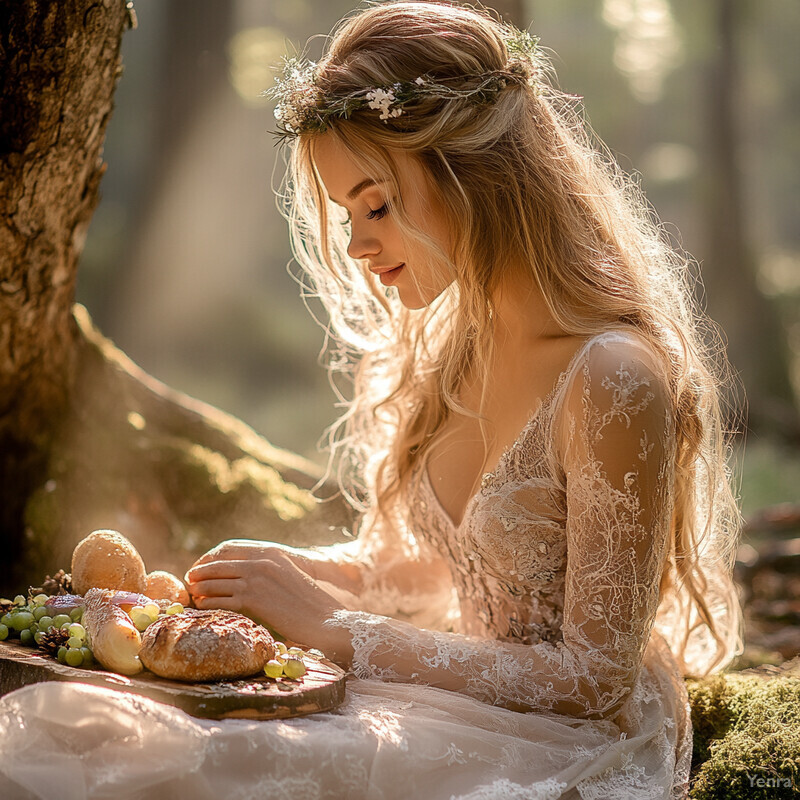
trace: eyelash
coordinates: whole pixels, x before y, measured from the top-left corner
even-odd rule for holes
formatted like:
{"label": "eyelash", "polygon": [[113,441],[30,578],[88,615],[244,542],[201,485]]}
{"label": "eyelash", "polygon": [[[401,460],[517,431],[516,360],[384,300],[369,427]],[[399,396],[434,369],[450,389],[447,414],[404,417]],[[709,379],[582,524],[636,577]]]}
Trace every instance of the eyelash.
{"label": "eyelash", "polygon": [[[384,203],[384,205],[377,209],[371,210],[366,214],[366,218],[372,221],[381,220],[389,213],[389,203]],[[351,224],[351,220],[348,214],[348,218],[341,223],[343,227],[347,228]]]}
{"label": "eyelash", "polygon": [[374,220],[379,220],[383,218],[388,214],[388,210],[389,206],[387,202],[384,205],[377,209],[371,211],[366,215],[367,219]]}

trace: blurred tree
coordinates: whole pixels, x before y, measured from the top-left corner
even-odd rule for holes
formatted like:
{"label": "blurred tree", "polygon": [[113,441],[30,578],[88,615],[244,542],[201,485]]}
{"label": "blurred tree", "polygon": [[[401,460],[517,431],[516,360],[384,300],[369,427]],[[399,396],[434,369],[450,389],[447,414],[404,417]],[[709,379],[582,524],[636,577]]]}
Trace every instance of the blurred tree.
{"label": "blurred tree", "polygon": [[531,12],[531,3],[524,0],[496,0],[488,5],[496,10],[504,20],[511,23],[520,28],[526,28]]}
{"label": "blurred tree", "polygon": [[78,260],[104,168],[100,154],[120,65],[120,38],[131,11],[123,1],[66,0],[62,2],[0,4],[0,321],[0,551],[4,568],[0,576],[0,594],[12,593],[69,563],[74,544],[94,527],[123,528],[152,568],[183,569],[193,556],[228,536],[257,536],[301,544],[342,538],[336,528],[350,520],[341,502],[319,506],[308,490],[320,477],[315,467],[295,455],[275,449],[238,420],[173,391],[149,377],[95,330],[84,308],[72,306]]}
{"label": "blurred tree", "polygon": [[[147,230],[151,224],[150,217],[161,209],[157,200],[164,190],[164,183],[172,179],[170,166],[184,149],[209,100],[228,88],[226,49],[233,27],[234,3],[216,0],[170,0],[162,10],[162,45],[158,51],[159,86],[153,116],[151,144],[146,152],[149,159],[142,165],[145,177],[142,182],[148,192],[139,195],[131,211],[130,227],[139,232]],[[129,297],[139,250],[136,239],[124,253],[122,261],[113,272],[107,289],[110,302],[100,305],[97,320],[101,326],[121,315],[126,317],[125,298]]]}
{"label": "blurred tree", "polygon": [[[742,183],[743,174],[741,133],[742,101],[740,78],[741,53],[739,43],[744,34],[746,15],[743,0],[713,0],[706,8],[715,46],[708,48],[705,69],[705,111],[702,192],[707,237],[703,273],[709,312],[727,334],[729,356],[747,388],[750,427],[800,438],[800,422],[790,377],[790,360],[786,334],[776,307],[760,290],[756,281],[757,263],[752,242],[751,215],[747,212]],[[749,12],[758,13],[754,6]]]}

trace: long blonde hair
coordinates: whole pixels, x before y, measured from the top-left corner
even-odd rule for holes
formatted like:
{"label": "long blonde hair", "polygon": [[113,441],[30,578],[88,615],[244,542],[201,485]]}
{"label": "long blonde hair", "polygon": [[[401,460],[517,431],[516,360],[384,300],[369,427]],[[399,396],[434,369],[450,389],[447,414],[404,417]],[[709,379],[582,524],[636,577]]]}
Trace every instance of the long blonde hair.
{"label": "long blonde hair", "polygon": [[[464,101],[424,99],[389,125],[369,112],[331,121],[329,130],[368,174],[389,179],[389,194],[399,196],[399,174],[392,150],[412,155],[426,169],[430,191],[451,229],[452,252],[446,252],[414,227],[403,211],[402,197],[391,212],[410,245],[423,247],[457,280],[427,308],[410,312],[376,283],[365,262],[350,259],[340,213],[329,203],[313,164],[313,133],[292,138],[284,196],[294,254],[310,280],[306,291],[321,300],[327,313],[332,376],[352,381],[352,389],[339,394],[346,411],[328,433],[339,482],[354,505],[392,517],[412,471],[448,415],[461,407],[457,394],[467,368],[485,377],[492,347],[492,293],[503,270],[522,264],[542,293],[552,316],[565,332],[586,337],[624,324],[636,330],[667,363],[677,436],[671,549],[656,626],[665,632],[686,674],[700,676],[724,668],[741,649],[741,608],[731,576],[741,522],[727,464],[730,453],[720,387],[729,374],[716,330],[694,302],[691,261],[670,242],[634,180],[624,174],[586,125],[574,100],[555,88],[549,63],[539,50],[529,60],[531,81],[510,84],[491,105],[479,106]],[[483,11],[445,3],[396,1],[367,6],[345,19],[333,32],[315,78],[322,91],[335,96],[427,75],[445,79],[502,70],[510,58],[506,43],[514,31]]]}

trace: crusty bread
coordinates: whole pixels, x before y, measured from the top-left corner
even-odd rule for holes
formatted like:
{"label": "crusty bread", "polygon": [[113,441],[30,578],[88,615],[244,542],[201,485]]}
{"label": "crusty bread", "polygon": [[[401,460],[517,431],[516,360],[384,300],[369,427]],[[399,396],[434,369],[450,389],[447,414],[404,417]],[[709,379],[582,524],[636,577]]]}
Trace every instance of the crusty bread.
{"label": "crusty bread", "polygon": [[184,606],[188,606],[190,602],[189,594],[183,582],[174,574],[161,570],[155,570],[146,575],[146,589],[144,593],[149,597],[159,600],[168,600],[172,602],[179,602]]}
{"label": "crusty bread", "polygon": [[142,670],[142,664],[138,656],[142,638],[128,615],[118,606],[112,603],[110,599],[114,593],[103,589],[92,588],[87,591],[84,597],[84,610],[82,622],[88,634],[93,655],[97,662],[107,669],[127,675],[136,674]]}
{"label": "crusty bread", "polygon": [[160,618],[148,627],[143,635],[139,656],[146,667],[161,677],[184,681],[227,680],[250,676],[262,670],[268,660],[275,658],[275,643],[268,631],[245,616],[230,611],[187,609],[184,613]]}
{"label": "crusty bread", "polygon": [[78,543],[73,552],[72,563],[72,581],[75,593],[83,595],[91,588],[102,588],[141,593],[145,593],[146,585],[146,571],[143,560],[131,542],[119,532],[110,530],[98,530],[90,534]]}

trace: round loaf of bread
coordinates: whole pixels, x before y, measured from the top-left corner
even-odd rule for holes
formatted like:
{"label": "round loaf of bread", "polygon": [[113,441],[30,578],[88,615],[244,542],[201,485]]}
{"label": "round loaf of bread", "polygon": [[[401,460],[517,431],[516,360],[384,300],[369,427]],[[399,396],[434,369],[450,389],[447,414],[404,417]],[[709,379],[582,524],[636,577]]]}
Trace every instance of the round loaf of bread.
{"label": "round loaf of bread", "polygon": [[155,570],[146,575],[146,589],[143,593],[152,599],[163,600],[168,600],[172,602],[178,602],[187,607],[190,603],[190,598],[184,583],[174,574],[161,570]]}
{"label": "round loaf of bread", "polygon": [[72,561],[72,580],[74,591],[82,596],[91,588],[99,588],[144,593],[146,586],[146,570],[142,558],[131,542],[119,532],[111,530],[98,530],[91,533],[78,543],[73,552]]}
{"label": "round loaf of bread", "polygon": [[268,631],[244,615],[224,610],[202,610],[188,609],[183,613],[162,617],[150,625],[143,634],[139,657],[147,669],[162,677],[182,681],[199,681],[228,680],[250,676],[262,670],[268,661],[275,657],[276,650],[274,641]]}

